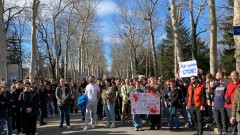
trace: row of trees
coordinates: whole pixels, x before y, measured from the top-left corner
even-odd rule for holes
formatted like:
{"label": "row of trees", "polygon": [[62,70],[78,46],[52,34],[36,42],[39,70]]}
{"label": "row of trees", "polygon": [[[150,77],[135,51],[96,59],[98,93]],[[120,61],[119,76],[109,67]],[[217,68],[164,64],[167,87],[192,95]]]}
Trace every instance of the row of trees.
{"label": "row of trees", "polygon": [[[228,74],[233,70],[240,71],[238,60],[239,58],[239,49],[237,49],[239,45],[237,38],[240,37],[233,35],[233,22],[238,25],[233,19],[236,18],[239,13],[236,8],[239,4],[237,0],[226,0],[223,2],[215,4],[215,0],[200,0],[196,1],[190,0],[166,0],[163,2],[156,0],[138,0],[129,2],[122,0],[124,1],[118,2],[119,11],[119,15],[115,18],[115,22],[114,26],[117,30],[113,36],[112,59],[113,57],[112,70],[113,76],[126,77],[133,77],[139,74],[160,76],[161,75],[168,78],[177,74],[178,70],[178,62],[196,59],[199,67],[206,73],[210,72],[210,73],[215,74],[218,69],[222,69]],[[235,13],[233,15],[233,8]]]}
{"label": "row of trees", "polygon": [[[0,76],[4,78],[6,77],[6,65],[12,63],[23,63],[26,67],[30,62],[29,69],[29,77],[32,82],[35,76],[38,71],[45,73],[46,77],[57,79],[61,77],[69,79],[75,79],[81,76],[90,75],[101,76],[105,73],[108,66],[104,55],[103,44],[103,40],[99,32],[100,27],[96,9],[100,1],[94,0],[68,0],[48,1],[32,0],[31,2],[26,0],[16,1],[8,1],[0,0],[0,11],[0,31],[1,43],[0,62],[1,60]],[[28,37],[30,29],[31,31],[31,41]],[[31,51],[28,45],[31,42]],[[30,60],[31,61],[25,61],[23,60]]]}

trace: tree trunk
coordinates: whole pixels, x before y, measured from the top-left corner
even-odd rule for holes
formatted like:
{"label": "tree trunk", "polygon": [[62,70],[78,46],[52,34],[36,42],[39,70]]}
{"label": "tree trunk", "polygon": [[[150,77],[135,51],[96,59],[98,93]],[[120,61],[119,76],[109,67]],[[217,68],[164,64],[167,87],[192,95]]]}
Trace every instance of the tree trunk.
{"label": "tree trunk", "polygon": [[155,41],[154,36],[152,23],[152,19],[149,20],[150,34],[151,41],[152,53],[153,63],[154,73],[155,79],[158,75],[157,64],[157,58],[155,48]]}
{"label": "tree trunk", "polygon": [[177,25],[176,14],[176,7],[174,1],[175,0],[170,0],[171,9],[170,13],[171,15],[172,24],[174,35],[174,43],[175,53],[174,53],[177,60],[174,63],[174,70],[176,76],[178,72],[178,63],[182,61],[183,59],[182,50],[181,46],[179,42],[179,34]]}
{"label": "tree trunk", "polygon": [[64,78],[66,78],[67,80],[68,76],[68,63],[69,65],[68,58],[69,44],[69,43],[67,40],[66,47],[65,58],[65,62],[64,67],[65,65],[64,70]]}
{"label": "tree trunk", "polygon": [[217,26],[216,15],[215,4],[215,0],[209,0],[209,4],[210,18],[210,73],[214,75],[215,75],[216,71],[217,71]]}
{"label": "tree trunk", "polygon": [[197,36],[196,29],[196,25],[194,19],[193,3],[193,0],[190,0],[189,6],[190,14],[190,20],[191,26],[192,38],[191,36],[192,42],[192,58],[193,60],[197,60],[197,45],[196,40]]}
{"label": "tree trunk", "polygon": [[36,61],[37,46],[36,31],[37,28],[36,21],[38,14],[38,9],[40,2],[39,0],[33,0],[33,4],[32,9],[33,13],[32,14],[32,25],[31,40],[32,45],[31,49],[31,53],[30,68],[29,74],[30,80],[30,82],[33,82],[34,80],[35,75]]}
{"label": "tree trunk", "polygon": [[[234,58],[235,56],[236,62],[236,72],[237,70],[240,74],[240,37],[239,35],[235,35],[237,36],[234,36],[234,39],[236,48]],[[236,26],[240,26],[240,1],[238,0],[234,0],[234,16],[233,25]]]}
{"label": "tree trunk", "polygon": [[0,49],[1,47],[0,52],[0,64],[1,62],[0,67],[0,78],[5,78],[5,80],[9,79],[7,77],[6,64],[7,66],[7,49],[6,34],[4,23],[3,13],[4,9],[3,1],[1,0],[0,1]]}
{"label": "tree trunk", "polygon": [[56,28],[56,18],[57,17],[53,16],[53,32],[54,36],[55,50],[55,56],[56,54],[55,58],[56,56],[55,63],[55,72],[56,78],[55,78],[57,82],[59,78],[59,54],[60,48],[57,35]]}

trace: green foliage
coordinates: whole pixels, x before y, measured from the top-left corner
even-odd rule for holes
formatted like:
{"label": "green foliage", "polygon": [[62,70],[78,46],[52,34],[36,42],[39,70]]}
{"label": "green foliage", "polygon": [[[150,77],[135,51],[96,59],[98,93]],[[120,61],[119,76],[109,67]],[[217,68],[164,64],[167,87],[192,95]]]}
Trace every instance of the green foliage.
{"label": "green foliage", "polygon": [[7,62],[10,64],[17,64],[21,63],[22,59],[21,58],[22,53],[21,44],[20,45],[19,40],[17,34],[18,33],[13,33],[12,35],[7,38]]}
{"label": "green foliage", "polygon": [[224,21],[220,24],[220,28],[218,29],[223,32],[222,37],[222,38],[219,42],[223,47],[223,49],[221,53],[221,68],[223,68],[225,70],[226,74],[230,74],[232,72],[230,71],[236,70],[236,64],[235,66],[236,61],[234,57],[235,49],[234,45],[235,46],[233,34],[233,0],[228,0],[228,6],[227,11],[229,12],[227,16],[226,16]]}
{"label": "green foliage", "polygon": [[[173,34],[173,30],[171,24],[171,18],[169,17],[168,16],[165,25],[165,30],[167,34],[165,40],[164,38],[158,47],[158,54],[160,73],[164,78],[173,78],[174,76],[174,47],[173,40],[174,42]],[[184,24],[184,19],[181,19],[180,23],[178,24],[179,36],[180,45],[182,46],[183,56],[184,61],[187,61],[192,60],[191,47],[191,38],[189,30]],[[202,69],[205,73],[209,72],[210,63],[209,65],[209,49],[207,45],[199,38],[197,38],[197,44],[198,58],[197,62],[198,64],[198,68]]]}

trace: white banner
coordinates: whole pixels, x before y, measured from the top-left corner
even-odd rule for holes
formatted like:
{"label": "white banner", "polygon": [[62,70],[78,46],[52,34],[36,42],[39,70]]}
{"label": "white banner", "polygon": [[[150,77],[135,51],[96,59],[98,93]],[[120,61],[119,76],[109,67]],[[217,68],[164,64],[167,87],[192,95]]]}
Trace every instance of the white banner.
{"label": "white banner", "polygon": [[131,108],[131,113],[134,114],[160,114],[160,94],[156,94],[142,93],[136,93],[134,92],[130,94]]}
{"label": "white banner", "polygon": [[192,61],[179,62],[179,73],[180,77],[191,77],[192,75],[197,76],[197,64],[196,60],[192,60]]}

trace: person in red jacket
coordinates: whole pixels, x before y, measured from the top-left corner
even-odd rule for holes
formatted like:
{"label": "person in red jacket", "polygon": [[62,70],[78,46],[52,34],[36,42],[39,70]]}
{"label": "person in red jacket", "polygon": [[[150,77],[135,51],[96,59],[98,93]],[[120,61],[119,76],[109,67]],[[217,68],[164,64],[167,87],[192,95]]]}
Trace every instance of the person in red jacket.
{"label": "person in red jacket", "polygon": [[191,111],[190,112],[190,113],[196,126],[196,133],[193,135],[202,135],[203,133],[203,122],[204,106],[206,102],[206,92],[204,86],[198,82],[198,80],[196,76],[191,76],[191,85],[189,85],[188,90],[187,100],[187,104],[186,109]]}
{"label": "person in red jacket", "polygon": [[[240,86],[240,84],[239,73],[236,71],[232,71],[231,74],[232,81],[227,85],[225,96],[225,107],[227,111],[228,118],[230,119],[232,116],[231,117],[232,107],[233,101],[235,94],[237,90]],[[235,135],[238,133],[237,128],[237,122],[234,122],[236,123],[232,124],[232,134]]]}

